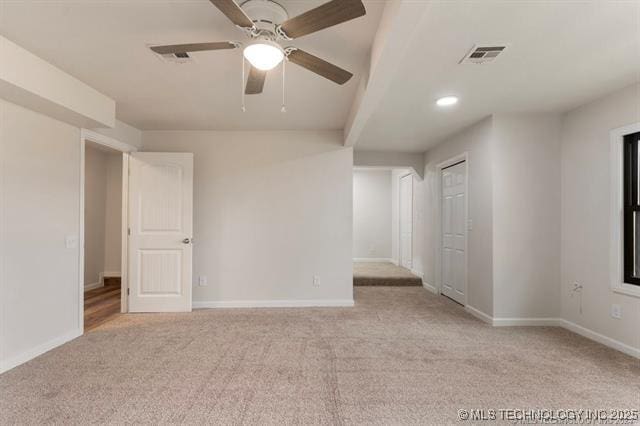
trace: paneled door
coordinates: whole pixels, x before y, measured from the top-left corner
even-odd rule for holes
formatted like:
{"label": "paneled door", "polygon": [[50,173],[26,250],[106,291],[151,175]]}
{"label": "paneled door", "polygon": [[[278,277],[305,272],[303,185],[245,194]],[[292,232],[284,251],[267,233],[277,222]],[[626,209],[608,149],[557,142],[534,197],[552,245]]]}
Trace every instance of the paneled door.
{"label": "paneled door", "polygon": [[409,174],[400,179],[400,197],[399,201],[400,231],[400,264],[405,268],[412,269],[412,250],[413,240],[412,236],[413,230],[413,176]]}
{"label": "paneled door", "polygon": [[465,305],[466,281],[466,164],[464,161],[442,170],[441,182],[442,190],[442,294],[461,304]]}
{"label": "paneled door", "polygon": [[191,311],[192,252],[193,176],[193,153],[159,153],[145,152],[131,154],[129,165],[129,250],[128,258],[129,284],[128,306],[130,312],[162,312]]}

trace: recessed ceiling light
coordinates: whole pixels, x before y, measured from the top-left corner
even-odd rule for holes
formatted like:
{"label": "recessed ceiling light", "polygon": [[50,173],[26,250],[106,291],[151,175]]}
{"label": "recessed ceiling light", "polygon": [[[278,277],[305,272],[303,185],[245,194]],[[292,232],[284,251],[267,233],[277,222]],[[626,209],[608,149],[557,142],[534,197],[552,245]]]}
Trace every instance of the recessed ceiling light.
{"label": "recessed ceiling light", "polygon": [[436,102],[437,105],[442,107],[446,106],[450,106],[455,104],[458,102],[458,98],[454,96],[447,96],[445,97],[439,98]]}

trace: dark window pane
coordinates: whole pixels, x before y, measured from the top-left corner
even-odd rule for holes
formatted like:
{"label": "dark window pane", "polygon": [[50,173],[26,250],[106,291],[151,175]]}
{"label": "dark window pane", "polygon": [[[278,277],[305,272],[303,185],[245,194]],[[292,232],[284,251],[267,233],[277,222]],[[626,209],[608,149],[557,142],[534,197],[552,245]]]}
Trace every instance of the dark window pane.
{"label": "dark window pane", "polygon": [[634,268],[633,266],[634,273],[634,277],[640,277],[640,251],[638,242],[640,241],[640,216],[639,212],[633,212],[634,218],[633,224],[634,226],[634,234],[633,232],[634,242],[633,246],[634,252]]}
{"label": "dark window pane", "polygon": [[623,161],[624,166],[623,175],[624,212],[623,229],[623,241],[624,253],[623,260],[624,282],[629,284],[640,285],[640,173],[640,132],[624,136],[623,149],[624,156]]}

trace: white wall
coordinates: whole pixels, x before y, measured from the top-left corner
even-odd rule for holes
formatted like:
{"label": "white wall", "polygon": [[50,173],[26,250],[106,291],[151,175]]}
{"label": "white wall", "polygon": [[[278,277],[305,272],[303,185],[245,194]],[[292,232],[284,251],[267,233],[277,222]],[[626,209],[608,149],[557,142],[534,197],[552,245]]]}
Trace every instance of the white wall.
{"label": "white wall", "polygon": [[424,245],[425,241],[424,237],[426,230],[425,218],[426,198],[426,184],[424,180],[413,174],[413,188],[412,211],[412,231],[413,235],[412,244],[412,267],[411,269],[413,273],[423,277],[424,273]]}
{"label": "white wall", "polygon": [[85,208],[84,221],[85,241],[84,278],[85,286],[101,284],[99,275],[116,276],[120,274],[121,255],[122,183],[122,155],[87,143],[85,149]]}
{"label": "white wall", "polygon": [[84,222],[85,243],[84,272],[84,287],[99,284],[99,273],[104,272],[105,244],[106,188],[107,174],[107,153],[87,143],[85,149],[85,199]]}
{"label": "white wall", "polygon": [[354,152],[354,166],[361,167],[382,167],[405,168],[410,168],[422,179],[422,174],[424,170],[424,155],[421,153],[411,153],[387,151],[378,151],[358,150]]}
{"label": "white wall", "polygon": [[[275,304],[279,301],[314,301],[318,304],[345,303],[352,301],[352,194],[353,161],[352,149],[343,147],[341,132],[286,132],[149,131],[143,133],[143,146],[146,151],[194,152],[194,281],[199,276],[208,276],[208,287],[194,287],[194,306],[203,306],[203,302],[230,304],[255,301]],[[320,287],[313,287],[313,275],[320,276]]]}
{"label": "white wall", "polygon": [[97,128],[92,130],[106,136],[107,136],[120,142],[125,143],[139,150],[142,146],[142,132],[136,128],[118,120],[115,120],[115,124],[113,128]]}
{"label": "white wall", "polygon": [[106,173],[106,200],[105,233],[104,268],[102,272],[105,272],[106,276],[116,276],[121,273],[122,229],[122,154],[118,153],[111,153],[107,156]]}
{"label": "white wall", "polygon": [[435,288],[441,284],[437,264],[439,246],[438,237],[441,228],[438,195],[440,178],[436,167],[439,163],[468,151],[469,159],[468,169],[469,173],[469,218],[473,223],[473,230],[468,232],[468,286],[467,291],[468,305],[490,316],[493,312],[493,250],[492,173],[491,150],[492,118],[490,117],[456,134],[425,153],[424,214],[425,218],[424,247],[423,255],[424,281]]}
{"label": "white wall", "polygon": [[560,132],[561,116],[548,114],[498,114],[493,117],[492,155],[493,173],[493,274],[494,290],[493,317],[498,318],[557,318],[559,314],[560,250]]}
{"label": "white wall", "polygon": [[400,198],[399,183],[401,177],[411,172],[411,169],[392,169],[391,176],[392,183],[391,192],[391,201],[392,205],[391,214],[391,222],[392,220],[391,230],[392,234],[391,255],[392,262],[399,264],[400,252],[399,254],[400,240],[399,226],[400,216],[399,210]]}
{"label": "white wall", "polygon": [[[611,197],[609,151],[610,143],[609,134],[610,130],[640,121],[640,84],[624,89],[569,112],[565,117],[562,134],[562,283],[560,292],[563,318],[585,328],[640,350],[640,298],[612,292],[611,288],[609,255],[610,201]],[[579,308],[580,297],[569,295],[575,282],[583,284],[582,299],[582,314]],[[622,307],[622,319],[614,319],[609,314],[610,306],[615,303]]]}
{"label": "white wall", "polygon": [[387,259],[391,258],[392,234],[392,221],[391,217],[392,205],[391,189],[392,187],[391,170],[355,169],[353,175],[353,259],[359,259],[368,258]]}
{"label": "white wall", "polygon": [[92,127],[101,126],[111,127],[115,125],[115,101],[100,93],[96,90],[22,48],[6,38],[0,36],[0,98],[5,99],[30,109],[78,126]]}
{"label": "white wall", "polygon": [[10,368],[78,335],[80,331],[79,317],[79,248],[65,248],[65,237],[79,235],[80,168],[80,129],[0,100],[0,319],[0,371]]}

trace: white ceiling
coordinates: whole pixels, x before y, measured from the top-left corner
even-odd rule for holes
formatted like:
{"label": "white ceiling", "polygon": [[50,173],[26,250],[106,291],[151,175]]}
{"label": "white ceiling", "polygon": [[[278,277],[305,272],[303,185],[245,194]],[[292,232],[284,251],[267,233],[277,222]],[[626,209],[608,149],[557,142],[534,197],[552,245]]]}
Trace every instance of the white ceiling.
{"label": "white ceiling", "polygon": [[[343,87],[290,63],[286,69],[286,113],[281,113],[281,74],[278,68],[268,76],[263,95],[246,96],[246,113],[241,113],[241,50],[192,53],[196,63],[180,65],[163,62],[147,48],[147,44],[176,44],[180,43],[235,40],[246,41],[245,36],[237,29],[207,0],[189,1],[106,1],[102,0],[8,1],[0,0],[0,34],[90,85],[117,101],[117,118],[141,129],[195,129],[245,130],[260,129],[343,129],[358,83],[368,61],[368,55],[384,4],[380,1],[365,1],[367,16],[301,38],[284,45],[294,45],[355,73],[353,78]],[[321,4],[325,0],[279,0],[292,17]]]}
{"label": "white ceiling", "polygon": [[[194,53],[195,63],[178,65],[162,62],[145,45],[211,41],[242,40],[244,36],[207,0],[177,1],[148,1],[60,0],[54,1],[0,0],[0,34],[117,100],[117,118],[141,129],[209,129],[232,130],[308,129],[343,129],[360,79],[368,66],[368,56],[384,5],[382,0],[365,0],[367,16],[305,37],[291,43],[355,73],[354,78],[342,87],[291,64],[287,68],[286,84],[287,112],[281,114],[281,75],[277,70],[268,76],[264,94],[246,97],[247,112],[241,113],[241,50]],[[421,152],[465,126],[495,112],[562,112],[621,87],[640,81],[640,1],[554,1],[450,0],[422,2],[424,13],[413,36],[401,37],[395,56],[401,58],[394,72],[385,75],[384,93],[368,111],[374,110],[357,139],[356,149]],[[509,47],[494,63],[483,65],[458,65],[460,58],[475,44],[509,43]],[[281,0],[292,17],[321,4],[326,0]],[[459,105],[441,110],[434,105],[438,97],[453,94],[460,97]]]}
{"label": "white ceiling", "polygon": [[[640,80],[640,1],[462,1],[432,1],[420,22],[420,32],[411,40],[401,65],[393,76],[381,101],[374,109],[357,141],[356,149],[422,152],[448,135],[494,112],[555,112],[564,111]],[[510,43],[508,49],[494,63],[481,65],[458,65],[458,61],[477,43],[481,44]],[[459,96],[461,102],[453,108],[441,109],[435,106],[435,99],[450,94]]]}

